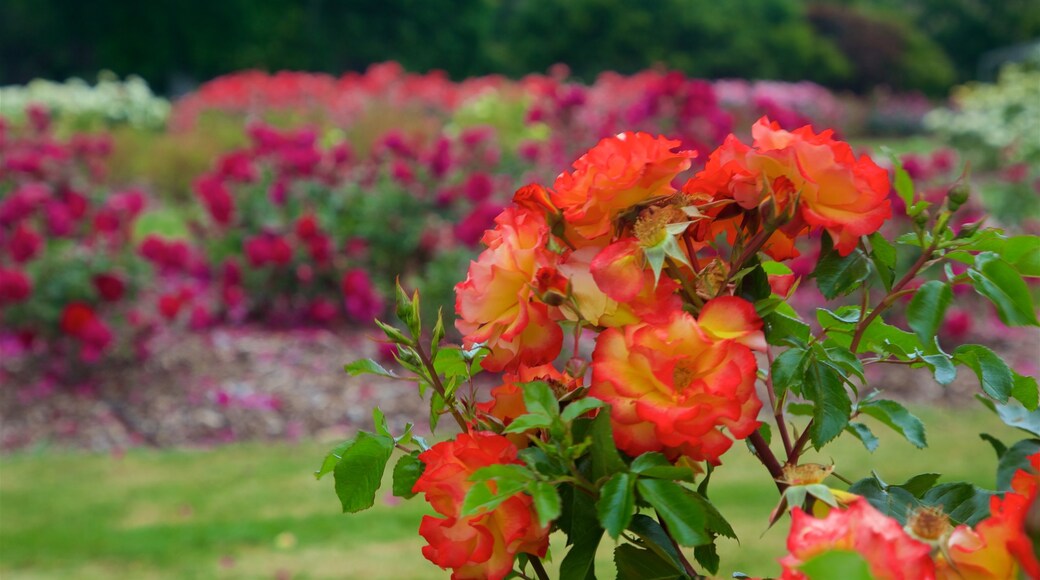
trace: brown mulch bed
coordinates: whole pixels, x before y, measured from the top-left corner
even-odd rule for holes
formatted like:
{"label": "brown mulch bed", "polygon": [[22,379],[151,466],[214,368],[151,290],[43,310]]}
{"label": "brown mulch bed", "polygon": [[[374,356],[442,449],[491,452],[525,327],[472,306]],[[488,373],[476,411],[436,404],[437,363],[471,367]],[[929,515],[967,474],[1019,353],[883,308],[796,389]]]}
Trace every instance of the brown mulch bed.
{"label": "brown mulch bed", "polygon": [[[152,357],[145,362],[112,366],[97,374],[101,377],[92,387],[39,392],[39,387],[14,382],[0,387],[0,448],[9,450],[41,445],[107,450],[139,445],[170,446],[209,445],[242,440],[293,440],[299,438],[342,439],[362,428],[372,428],[371,409],[377,405],[397,430],[407,421],[416,422],[419,433],[425,431],[427,408],[410,383],[346,375],[342,365],[357,358],[378,356],[378,345],[364,332],[313,330],[276,331],[257,328],[235,328],[188,334],[169,334],[155,339]],[[945,388],[935,384],[926,370],[894,365],[871,365],[868,376],[871,387],[884,390],[888,396],[919,404],[965,405],[979,390],[977,380],[969,370],[960,366],[956,382]],[[1035,367],[1040,358],[1040,331],[1015,329],[1014,333],[989,345],[1017,368]]]}

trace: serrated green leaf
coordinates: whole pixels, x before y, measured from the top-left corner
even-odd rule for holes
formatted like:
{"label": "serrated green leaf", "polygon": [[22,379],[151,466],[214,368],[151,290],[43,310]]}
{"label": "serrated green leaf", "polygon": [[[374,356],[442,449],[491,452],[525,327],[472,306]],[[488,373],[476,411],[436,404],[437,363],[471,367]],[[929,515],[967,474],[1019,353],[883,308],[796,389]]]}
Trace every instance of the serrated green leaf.
{"label": "serrated green leaf", "polygon": [[425,465],[418,458],[418,452],[415,452],[401,457],[396,464],[393,471],[393,495],[407,499],[417,495],[413,491],[414,485],[425,469]]}
{"label": "serrated green leaf", "polygon": [[345,513],[354,513],[374,506],[375,494],[380,486],[383,474],[394,447],[394,442],[390,437],[373,435],[366,432],[359,432],[354,443],[345,450],[333,471],[335,482],[335,490]]}
{"label": "serrated green leaf", "polygon": [[461,516],[466,517],[492,510],[502,503],[525,489],[531,480],[507,479],[495,479],[496,486],[493,492],[487,481],[476,482],[466,493],[462,506]]}
{"label": "serrated green leaf", "polygon": [[886,239],[878,231],[869,236],[871,251],[871,256],[876,270],[886,290],[891,290],[894,279],[894,271],[897,260],[897,253],[895,247]]}
{"label": "serrated green leaf", "polygon": [[1001,441],[995,437],[987,433],[980,433],[979,437],[990,444],[993,448],[997,456],[998,460],[1007,452],[1007,446]]}
{"label": "serrated green leaf", "polygon": [[1014,267],[1019,274],[1026,277],[1040,277],[1040,236],[1031,236],[1027,235],[1009,238],[1001,254],[1004,260]]}
{"label": "serrated green leaf", "polygon": [[576,401],[570,403],[566,406],[561,414],[561,419],[567,422],[573,421],[582,415],[594,409],[605,407],[606,403],[598,399],[591,397],[585,397]]}
{"label": "serrated green leaf", "polygon": [[561,510],[561,501],[556,488],[553,484],[546,482],[537,482],[532,486],[531,493],[536,511],[541,526],[546,527],[554,520],[559,517]]}
{"label": "serrated green leaf", "polygon": [[805,368],[810,358],[808,352],[803,349],[795,347],[785,351],[774,359],[771,369],[772,383],[778,399],[787,391],[792,390],[797,393],[801,393],[801,385],[803,381]]}
{"label": "serrated green leaf", "polygon": [[628,526],[635,512],[635,487],[636,477],[630,473],[620,472],[610,478],[600,491],[600,497],[596,504],[597,514],[600,523],[609,536],[616,540]]}
{"label": "serrated green leaf", "polygon": [[524,402],[529,413],[541,414],[551,417],[558,417],[560,412],[559,409],[559,403],[551,387],[545,381],[535,381],[521,385]]}
{"label": "serrated green leaf", "polygon": [[1016,401],[1010,401],[1005,404],[996,404],[990,399],[982,395],[976,395],[976,398],[988,408],[997,414],[1004,423],[1012,427],[1017,428],[1036,437],[1040,437],[1040,409],[1032,411],[1025,409],[1024,406]]}
{"label": "serrated green leaf", "polygon": [[373,374],[386,377],[395,378],[398,376],[386,369],[372,359],[361,359],[345,365],[344,370],[352,376],[358,376],[364,374]]}
{"label": "serrated green leaf", "polygon": [[840,434],[848,424],[852,406],[842,378],[831,368],[815,361],[807,365],[802,392],[804,397],[813,402],[813,421],[810,432],[810,438],[813,445],[817,450]]}
{"label": "serrated green leaf", "polygon": [[653,551],[663,558],[669,561],[678,569],[684,568],[679,553],[671,540],[658,521],[644,514],[636,514],[633,518],[628,530],[637,536],[642,542],[645,547]]}
{"label": "serrated green leaf", "polygon": [[592,580],[596,579],[595,568],[595,558],[598,547],[604,531],[599,525],[594,503],[585,493],[574,492],[572,496],[570,511],[570,523],[567,527],[569,550],[560,565],[560,580]]}
{"label": "serrated green leaf", "polygon": [[825,298],[829,300],[849,293],[860,287],[862,282],[866,280],[870,273],[870,261],[860,249],[856,248],[847,256],[843,257],[834,249],[822,254],[812,275],[816,279],[818,288]]}
{"label": "serrated green leaf", "polygon": [[1028,376],[1021,375],[1016,372],[1012,371],[1013,377],[1013,384],[1011,396],[1018,400],[1029,411],[1035,411],[1040,405],[1040,393],[1036,378]]}
{"label": "serrated green leaf", "polygon": [[619,544],[614,550],[614,560],[617,571],[617,580],[672,580],[688,578],[682,570],[675,567],[673,563],[650,550],[639,548],[631,544]]}
{"label": "serrated green leaf", "polygon": [[550,427],[552,423],[552,419],[545,415],[537,413],[529,413],[516,418],[504,429],[503,434],[517,433],[521,433],[529,430],[546,428]]}
{"label": "serrated green leaf", "polygon": [[899,433],[912,444],[919,448],[925,448],[927,444],[924,425],[920,420],[899,403],[889,400],[875,400],[862,402],[859,408],[860,412],[876,419]]}
{"label": "serrated green leaf", "polygon": [[807,342],[812,333],[810,327],[802,321],[782,313],[777,310],[764,317],[765,335],[768,343],[777,346],[788,344],[792,338],[803,343]]}
{"label": "serrated green leaf", "polygon": [[1011,480],[1019,469],[1032,470],[1029,458],[1040,451],[1040,439],[1025,439],[1015,443],[1002,455],[998,463],[997,476],[997,491],[1007,491],[1011,489]]}
{"label": "serrated green leaf", "polygon": [[682,546],[695,546],[712,541],[706,529],[706,517],[700,504],[691,497],[692,493],[676,483],[657,479],[639,479],[636,485],[641,495],[659,514],[667,526],[668,530],[677,543]]}
{"label": "serrated green leaf", "polygon": [[336,465],[341,459],[343,454],[348,448],[354,444],[356,440],[356,436],[337,445],[331,452],[327,454],[318,470],[314,473],[316,479],[320,479],[329,473],[332,473]]}
{"label": "serrated green leaf", "polygon": [[982,389],[991,397],[1001,403],[1006,403],[1014,388],[1014,377],[1011,370],[1003,360],[989,349],[980,345],[962,345],[955,350],[953,354],[954,360],[972,369],[979,379]]}
{"label": "serrated green leaf", "polygon": [[386,418],[382,411],[378,407],[374,407],[372,412],[373,416],[373,423],[376,430],[377,434],[392,438]]}
{"label": "serrated green leaf", "polygon": [[903,167],[901,161],[894,155],[891,156],[894,167],[894,177],[893,186],[897,193],[904,203],[905,207],[908,208],[913,207],[915,194],[913,182],[908,173]]}
{"label": "serrated green leaf", "polygon": [[600,412],[591,424],[589,433],[592,443],[591,448],[591,475],[594,480],[602,477],[609,476],[617,472],[626,470],[627,466],[621,458],[613,438],[609,412]]}
{"label": "serrated green leaf", "polygon": [[1010,326],[1039,325],[1029,289],[1022,277],[1007,263],[991,252],[984,252],[977,255],[974,268],[970,268],[967,273],[976,291],[990,300],[996,308],[1001,321]]}
{"label": "serrated green leaf", "polygon": [[949,284],[937,280],[933,280],[925,283],[916,290],[908,307],[906,316],[909,325],[916,333],[922,344],[932,344],[944,319],[946,311],[953,299],[953,294]]}
{"label": "serrated green leaf", "polygon": [[922,355],[922,359],[928,367],[932,369],[933,375],[936,382],[942,385],[948,385],[954,381],[958,372],[950,356],[944,353],[929,355]]}
{"label": "serrated green leaf", "polygon": [[938,485],[931,489],[921,497],[921,504],[928,506],[941,506],[945,512],[955,524],[965,524],[973,526],[989,515],[989,507],[990,499],[994,493],[965,482],[952,482]]}
{"label": "serrated green leaf", "polygon": [[864,446],[869,452],[873,453],[877,448],[879,444],[879,440],[865,424],[858,422],[850,422],[845,430],[856,437]]}

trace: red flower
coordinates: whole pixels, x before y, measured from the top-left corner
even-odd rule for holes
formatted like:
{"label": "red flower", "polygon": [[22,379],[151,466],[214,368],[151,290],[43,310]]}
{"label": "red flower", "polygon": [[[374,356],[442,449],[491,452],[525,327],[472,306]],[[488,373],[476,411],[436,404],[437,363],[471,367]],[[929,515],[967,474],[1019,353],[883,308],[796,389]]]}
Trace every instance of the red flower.
{"label": "red flower", "polygon": [[161,315],[167,320],[171,320],[175,319],[183,306],[184,300],[180,294],[167,293],[161,296],[158,301],[158,309]]}
{"label": "red flower", "polygon": [[78,302],[74,302],[66,305],[63,310],[60,322],[60,327],[63,332],[70,336],[77,337],[81,335],[86,327],[95,319],[95,315],[94,310],[84,303]]}
{"label": "red flower", "polygon": [[879,580],[926,580],[935,578],[935,566],[930,557],[931,547],[914,539],[904,531],[899,522],[882,514],[872,507],[866,499],[858,498],[850,502],[846,510],[832,509],[824,519],[817,519],[796,507],[792,511],[792,523],[787,543],[790,554],[779,561],[783,566],[782,580],[803,580],[807,577],[799,570],[800,566],[818,555],[832,551],[855,551],[866,561],[872,575]]}
{"label": "red flower", "polygon": [[28,298],[32,291],[32,281],[25,273],[19,270],[9,270],[0,268],[0,307],[10,304],[22,301]]}
{"label": "red flower", "polygon": [[418,456],[426,467],[412,491],[422,493],[437,513],[444,517],[424,516],[419,531],[429,544],[423,548],[423,555],[437,566],[453,569],[452,578],[457,580],[482,578],[501,580],[511,571],[516,555],[521,552],[544,557],[548,547],[548,527],[540,526],[533,508],[531,497],[523,494],[514,495],[492,510],[461,518],[461,504],[472,483],[467,479],[478,469],[492,465],[520,464],[517,448],[503,436],[485,432],[461,433],[455,440],[440,443]]}
{"label": "red flower", "polygon": [[662,324],[638,324],[605,330],[597,338],[593,357],[590,395],[611,404],[611,416],[615,440],[619,448],[634,456],[650,451],[660,451],[673,458],[683,455],[697,461],[707,460],[718,465],[720,456],[733,444],[731,438],[722,432],[723,427],[736,439],[747,437],[758,428],[757,414],[761,407],[754,388],[757,365],[748,344],[757,347],[764,345],[760,321],[750,303],[735,297],[714,299],[705,306],[698,321],[686,312],[674,312],[669,322]]}
{"label": "red flower", "polygon": [[13,260],[18,263],[23,263],[34,257],[41,249],[43,242],[42,237],[34,230],[24,223],[18,225],[10,239],[8,249],[10,255]]}
{"label": "red flower", "polygon": [[317,219],[313,214],[306,214],[297,219],[295,226],[296,235],[303,240],[309,240],[320,232],[320,228],[318,224]]}
{"label": "red flower", "polygon": [[115,274],[109,273],[104,273],[94,276],[93,283],[98,293],[104,301],[111,302],[119,301],[123,296],[125,292],[125,283],[121,277]]}

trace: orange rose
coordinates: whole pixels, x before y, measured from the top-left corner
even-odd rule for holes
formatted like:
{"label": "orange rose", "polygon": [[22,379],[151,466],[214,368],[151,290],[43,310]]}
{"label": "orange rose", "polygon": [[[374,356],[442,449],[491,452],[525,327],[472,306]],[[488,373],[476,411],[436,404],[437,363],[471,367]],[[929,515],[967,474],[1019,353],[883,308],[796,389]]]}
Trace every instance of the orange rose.
{"label": "orange rose", "polygon": [[[612,233],[615,218],[639,202],[655,197],[674,193],[675,189],[670,185],[677,175],[690,167],[692,158],[697,154],[693,151],[673,151],[682,143],[643,133],[626,132],[601,141],[573,164],[574,172],[559,174],[549,195],[553,204],[563,212],[563,218],[571,230],[587,241]],[[581,246],[580,240],[570,240]]]}
{"label": "orange rose", "polygon": [[523,552],[544,557],[548,547],[548,527],[540,527],[530,496],[520,493],[508,499],[492,510],[467,517],[460,517],[462,502],[473,483],[467,480],[477,469],[498,464],[519,464],[517,448],[505,437],[487,432],[461,433],[455,440],[440,443],[418,456],[426,467],[413,488],[414,493],[423,493],[435,511],[444,517],[424,516],[419,531],[429,544],[423,548],[423,555],[437,566],[453,569],[452,578],[457,580],[484,578],[500,580],[510,573],[516,554]]}
{"label": "orange rose", "polygon": [[[536,367],[520,366],[516,373],[508,373],[503,377],[504,382],[490,391],[493,400],[477,403],[476,407],[479,412],[486,416],[492,417],[507,427],[518,417],[527,413],[523,397],[523,389],[520,384],[540,380],[548,382],[558,391],[567,392],[573,391],[581,386],[581,379],[571,377],[560,372],[551,365],[542,365]],[[529,443],[526,433],[512,433],[505,436],[519,448],[526,448]]]}
{"label": "orange rose", "polygon": [[[848,144],[832,139],[832,130],[815,134],[808,125],[789,133],[764,117],[753,126],[754,147],[748,147],[731,135],[718,150],[712,153],[704,169],[684,185],[683,192],[697,199],[699,204],[713,204],[702,213],[716,219],[698,225],[697,239],[708,240],[721,231],[725,231],[732,242],[742,221],[738,219],[742,212],[760,207],[769,209],[763,219],[785,216],[791,219],[772,235],[763,250],[777,260],[798,256],[792,241],[810,228],[823,228],[829,232],[840,254],[847,255],[852,252],[861,236],[875,232],[891,215],[888,174],[867,156],[856,158]],[[790,206],[797,200],[796,209]]]}
{"label": "orange rose", "polygon": [[548,306],[536,300],[533,290],[539,269],[554,266],[557,256],[545,248],[550,234],[543,214],[509,207],[496,218],[496,228],[486,232],[482,242],[488,247],[470,266],[466,280],[456,286],[456,327],[463,333],[465,344],[485,343],[492,352],[481,362],[486,370],[497,371],[523,364],[534,366],[551,362],[560,352],[563,336],[560,327],[550,319]]}
{"label": "orange rose", "polygon": [[[739,298],[729,298],[718,303],[711,301],[706,305],[699,322],[686,312],[675,312],[666,324],[644,324],[607,329],[598,336],[592,362],[592,383],[589,394],[610,404],[615,441],[620,449],[633,456],[650,451],[660,451],[673,458],[683,455],[697,461],[705,460],[718,464],[719,458],[732,444],[732,438],[745,438],[759,427],[756,417],[762,405],[755,393],[757,364],[750,350],[744,343],[757,345],[761,339],[761,324],[751,304]],[[719,318],[728,318],[732,323],[720,323]],[[723,426],[729,431],[729,437],[720,430]]]}
{"label": "orange rose", "polygon": [[930,556],[931,546],[911,538],[897,521],[882,514],[872,507],[867,500],[860,498],[851,501],[847,510],[832,509],[825,518],[817,519],[796,507],[792,511],[792,523],[786,546],[790,553],[779,561],[783,567],[782,580],[805,580],[806,576],[799,570],[800,566],[815,557],[827,552],[839,550],[856,552],[866,561],[872,575],[879,580],[929,580],[935,578],[935,568]]}
{"label": "orange rose", "polygon": [[1040,565],[1033,550],[1032,542],[1025,532],[1025,523],[1030,507],[1037,499],[1040,465],[1040,453],[1030,457],[1033,473],[1020,469],[1013,478],[1012,489],[1002,497],[995,496],[990,499],[990,516],[978,523],[974,529],[962,525],[957,527],[951,535],[946,553],[949,557],[949,563],[943,555],[938,562],[939,579],[992,580],[1018,577],[1020,569],[1026,578],[1040,578]]}

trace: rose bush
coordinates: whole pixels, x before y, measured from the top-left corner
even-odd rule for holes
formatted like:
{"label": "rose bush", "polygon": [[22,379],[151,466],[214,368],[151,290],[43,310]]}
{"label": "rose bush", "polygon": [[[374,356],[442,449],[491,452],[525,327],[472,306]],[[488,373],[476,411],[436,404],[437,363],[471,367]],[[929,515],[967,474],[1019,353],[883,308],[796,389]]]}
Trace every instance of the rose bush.
{"label": "rose bush", "polygon": [[[347,365],[348,372],[414,380],[430,402],[431,429],[449,415],[462,433],[432,448],[408,426],[397,436],[376,409],[376,433],[361,432],[327,455],[316,476],[333,473],[344,512],[369,508],[394,448],[404,453],[393,469],[394,494],[405,498],[421,492],[443,518],[426,518],[419,530],[429,543],[423,555],[456,577],[549,577],[541,561],[544,533],[558,531],[569,537],[559,570],[563,578],[595,577],[595,553],[604,533],[616,541],[614,556],[618,578],[690,578],[718,571],[715,540],[734,533],[709,495],[712,471],[725,468],[734,440],[743,440],[776,485],[780,504],[762,519],[773,525],[791,511],[790,554],[779,561],[785,578],[823,577],[839,568],[845,578],[1006,577],[1034,573],[1036,527],[1036,464],[1040,459],[1040,395],[1035,378],[1017,372],[984,345],[951,345],[939,333],[958,287],[967,287],[992,304],[1003,323],[1014,326],[1040,325],[1025,277],[1036,277],[1040,239],[979,226],[951,228],[966,201],[962,184],[953,186],[942,199],[922,198],[898,166],[892,195],[887,172],[866,156],[855,157],[847,144],[807,127],[786,131],[764,117],[753,126],[751,147],[730,136],[695,176],[682,180],[696,152],[681,150],[682,142],[627,132],[602,140],[548,188],[534,183],[519,189],[482,239],[486,247],[455,291],[461,345],[448,344],[442,317],[424,333],[419,296],[397,288],[396,313],[401,329],[379,321],[404,375],[366,359]],[[835,468],[803,461],[807,446],[820,450],[844,432],[873,451],[879,443],[865,419],[893,429],[917,447],[926,447],[924,424],[900,404],[868,388],[866,366],[884,364],[916,366],[948,385],[962,366],[978,378],[981,401],[1005,421],[1028,432],[1029,437],[1009,445],[987,436],[997,452],[1000,489],[988,490],[925,473],[896,486],[873,474],[838,488],[826,482]],[[858,303],[817,308],[814,329],[786,302],[798,285],[811,283],[828,302],[860,292]],[[882,229],[898,207],[911,231],[890,239]],[[474,380],[481,371],[503,374],[487,400]],[[817,262],[807,271],[795,272],[796,239]],[[908,296],[901,329],[888,310]],[[510,523],[538,521],[520,531],[495,518],[508,510]]]}

